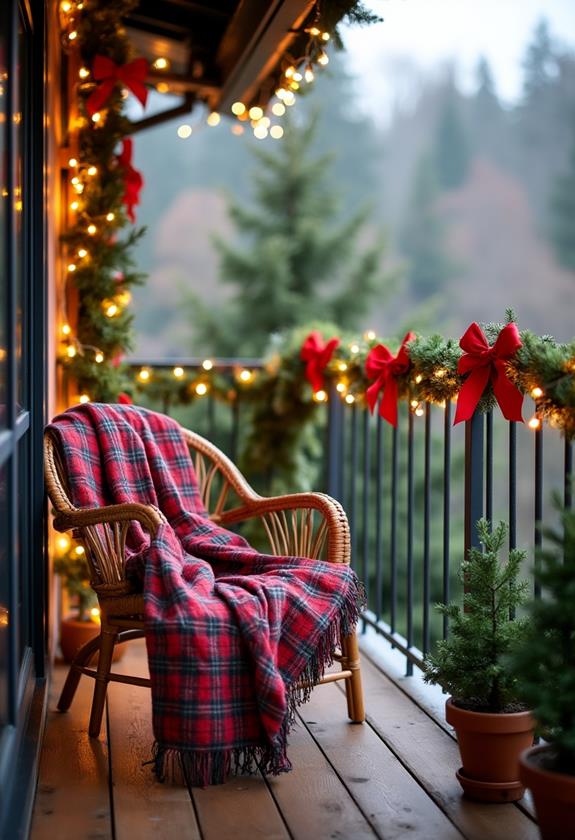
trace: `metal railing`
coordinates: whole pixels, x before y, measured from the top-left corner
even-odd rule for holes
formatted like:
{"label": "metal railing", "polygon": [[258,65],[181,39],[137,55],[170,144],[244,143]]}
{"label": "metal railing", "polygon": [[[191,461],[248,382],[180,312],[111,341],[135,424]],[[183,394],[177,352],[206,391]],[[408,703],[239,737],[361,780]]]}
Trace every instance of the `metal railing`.
{"label": "metal railing", "polygon": [[[543,540],[537,524],[553,516],[550,500],[552,490],[560,490],[566,507],[572,506],[573,447],[554,430],[504,421],[498,409],[454,427],[452,405],[399,404],[397,429],[390,426],[356,402],[348,404],[333,387],[325,406],[325,460],[318,487],[343,502],[350,521],[353,566],[364,581],[369,605],[363,616],[363,628],[370,626],[406,657],[407,675],[422,665],[424,656],[436,639],[447,636],[447,620],[434,610],[434,603],[462,597],[458,568],[468,548],[478,544],[475,524],[483,515],[490,521],[505,519],[509,526],[509,548],[525,548],[530,554],[524,573],[531,577],[535,597],[541,595],[532,573],[536,549]],[[142,368],[166,374],[165,394],[143,403],[176,416],[180,421],[208,437],[236,461],[247,420],[245,409],[250,397],[241,387],[241,371],[259,371],[262,360],[246,359],[214,360],[214,370],[228,379],[235,396],[228,405],[218,403],[208,388],[203,398],[187,406],[174,406],[170,398],[170,373],[180,367],[189,373],[186,387],[192,390],[203,376],[202,360],[178,358],[157,362],[137,359],[133,362],[135,377]]]}

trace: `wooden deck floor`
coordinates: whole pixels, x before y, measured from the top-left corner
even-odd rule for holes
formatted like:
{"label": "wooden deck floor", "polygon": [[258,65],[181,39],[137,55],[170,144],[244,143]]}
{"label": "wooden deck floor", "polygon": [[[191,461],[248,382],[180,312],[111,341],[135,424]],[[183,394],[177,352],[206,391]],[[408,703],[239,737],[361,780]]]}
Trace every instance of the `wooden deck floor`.
{"label": "wooden deck floor", "polygon": [[[514,805],[483,805],[463,800],[454,772],[459,765],[457,747],[451,735],[364,656],[363,668],[368,716],[365,726],[347,723],[344,695],[334,683],[316,689],[309,704],[301,708],[301,723],[292,733],[289,755],[295,768],[292,773],[271,779],[238,777],[219,787],[192,790],[155,782],[147,761],[152,740],[149,690],[115,683],[108,693],[107,730],[100,740],[90,740],[86,733],[93,682],[84,677],[71,710],[64,715],[54,711],[65,668],[55,668],[31,836],[31,840],[159,840],[256,840],[324,840],[363,840],[367,838],[438,840],[536,840],[539,834],[527,808]],[[120,670],[146,674],[146,658],[142,642],[131,642]]]}

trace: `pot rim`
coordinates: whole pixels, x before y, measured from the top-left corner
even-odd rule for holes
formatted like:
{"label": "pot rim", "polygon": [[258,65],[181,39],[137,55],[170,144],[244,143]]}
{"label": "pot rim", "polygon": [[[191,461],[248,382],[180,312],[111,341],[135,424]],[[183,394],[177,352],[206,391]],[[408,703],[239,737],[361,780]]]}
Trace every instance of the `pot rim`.
{"label": "pot rim", "polygon": [[519,758],[520,764],[530,773],[542,776],[547,780],[555,784],[566,784],[570,786],[575,786],[575,775],[568,774],[542,768],[537,764],[530,760],[534,755],[544,752],[549,751],[553,749],[553,744],[545,744],[531,747],[522,751]]}
{"label": "pot rim", "polygon": [[498,713],[474,711],[460,708],[453,703],[453,697],[446,699],[446,720],[455,727],[457,722],[466,723],[469,729],[477,731],[490,731],[501,726],[506,732],[523,732],[535,728],[535,723],[531,710],[516,712],[502,712]]}

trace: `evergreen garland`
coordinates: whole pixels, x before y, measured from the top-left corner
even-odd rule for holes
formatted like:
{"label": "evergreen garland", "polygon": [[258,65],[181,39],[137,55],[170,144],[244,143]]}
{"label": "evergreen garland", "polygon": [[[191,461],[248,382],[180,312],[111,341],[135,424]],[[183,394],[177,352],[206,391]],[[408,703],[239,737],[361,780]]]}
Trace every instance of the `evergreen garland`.
{"label": "evergreen garland", "polygon": [[94,0],[85,8],[79,3],[72,11],[75,17],[65,19],[64,35],[69,46],[71,20],[76,34],[71,44],[81,53],[82,69],[76,88],[78,103],[78,150],[75,165],[70,166],[71,186],[70,213],[71,223],[62,238],[65,248],[65,260],[68,276],[78,292],[77,322],[73,331],[69,324],[64,329],[63,362],[67,371],[76,383],[79,392],[93,400],[110,401],[117,399],[125,384],[125,371],[117,362],[131,347],[131,325],[133,318],[126,308],[130,300],[130,288],[143,281],[144,276],[134,270],[133,247],[144,233],[144,229],[130,230],[122,240],[118,235],[129,223],[123,202],[125,189],[123,168],[118,163],[119,144],[131,132],[131,123],[123,113],[124,101],[121,85],[115,85],[97,121],[90,118],[86,109],[86,100],[95,88],[90,72],[96,55],[105,55],[121,66],[132,58],[129,41],[122,26],[122,18],[137,5],[137,0],[119,0],[113,4],[102,0]]}

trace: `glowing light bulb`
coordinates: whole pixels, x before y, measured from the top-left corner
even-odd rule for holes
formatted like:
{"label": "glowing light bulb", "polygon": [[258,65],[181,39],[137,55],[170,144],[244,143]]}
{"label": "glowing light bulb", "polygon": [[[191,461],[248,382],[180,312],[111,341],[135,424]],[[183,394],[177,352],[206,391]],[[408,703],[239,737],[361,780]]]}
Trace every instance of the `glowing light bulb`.
{"label": "glowing light bulb", "polygon": [[173,370],[173,374],[175,378],[179,379],[183,377],[184,375],[184,369],[180,366],[176,366]]}
{"label": "glowing light bulb", "polygon": [[415,378],[415,380],[416,384],[420,384],[423,379],[423,377],[421,374],[417,374]]}
{"label": "glowing light bulb", "polygon": [[113,212],[109,212],[106,216],[106,220],[109,222],[113,221],[115,219],[115,215]]}
{"label": "glowing light bulb", "polygon": [[285,96],[288,92],[285,88],[281,87],[279,87],[279,88],[275,90],[275,94],[278,99],[283,100]]}
{"label": "glowing light bulb", "polygon": [[294,93],[291,91],[287,91],[284,96],[283,99],[284,104],[289,107],[293,106],[293,104],[295,104],[296,99]]}
{"label": "glowing light bulb", "polygon": [[93,607],[90,611],[90,615],[92,622],[93,620],[96,624],[100,622],[100,609],[97,607]]}
{"label": "glowing light bulb", "polygon": [[311,65],[308,65],[305,70],[304,74],[304,78],[307,83],[310,83],[314,81],[315,76],[312,68]]}
{"label": "glowing light bulb", "polygon": [[538,430],[541,426],[541,422],[540,418],[535,415],[529,420],[528,424],[529,428],[533,430]]}
{"label": "glowing light bulb", "polygon": [[239,378],[242,382],[247,383],[251,381],[253,377],[253,375],[252,371],[245,369],[244,369],[239,373]]}
{"label": "glowing light bulb", "polygon": [[543,390],[539,386],[535,386],[531,391],[531,395],[534,399],[538,399],[543,396]]}
{"label": "glowing light bulb", "polygon": [[78,183],[73,186],[75,192],[79,195],[83,193],[84,189],[84,185],[80,183]]}
{"label": "glowing light bulb", "polygon": [[89,167],[87,171],[89,176],[94,176],[97,174],[98,170],[96,166],[93,165]]}
{"label": "glowing light bulb", "polygon": [[74,201],[70,203],[70,209],[73,211],[77,211],[79,207],[79,203],[78,201]]}
{"label": "glowing light bulb", "polygon": [[77,355],[77,351],[75,346],[73,345],[69,345],[66,350],[66,353],[69,358],[73,358]]}
{"label": "glowing light bulb", "polygon": [[78,36],[78,33],[75,29],[68,34],[68,38],[71,42],[72,41],[76,40]]}
{"label": "glowing light bulb", "polygon": [[94,358],[96,363],[101,364],[104,360],[104,355],[101,351],[97,351]]}
{"label": "glowing light bulb", "polygon": [[281,126],[277,125],[275,125],[271,127],[270,132],[271,137],[275,139],[280,139],[284,134],[284,130]]}
{"label": "glowing light bulb", "polygon": [[324,32],[321,33],[321,39],[326,42],[330,40],[330,35],[329,33],[324,31]]}
{"label": "glowing light bulb", "polygon": [[79,76],[81,79],[85,79],[89,77],[90,73],[89,69],[85,67],[81,67],[79,71]]}
{"label": "glowing light bulb", "polygon": [[350,349],[351,353],[355,353],[354,354],[359,352],[359,346],[356,344],[354,343],[350,345]]}
{"label": "glowing light bulb", "polygon": [[207,120],[207,124],[212,127],[216,126],[220,123],[221,119],[220,113],[213,112],[209,114]]}
{"label": "glowing light bulb", "polygon": [[263,117],[264,113],[262,108],[258,106],[252,106],[249,110],[249,116],[251,120],[259,120]]}
{"label": "glowing light bulb", "polygon": [[284,115],[286,111],[286,109],[283,103],[279,102],[278,103],[274,103],[271,110],[274,115],[279,117]]}
{"label": "glowing light bulb", "polygon": [[189,138],[192,134],[193,128],[188,124],[183,124],[177,128],[177,134],[181,139],[185,139]]}
{"label": "glowing light bulb", "polygon": [[353,394],[348,393],[345,397],[345,402],[348,404],[352,404],[355,402],[355,398]]}
{"label": "glowing light bulb", "polygon": [[202,396],[206,394],[208,390],[208,386],[204,383],[200,382],[195,387],[195,392],[198,396]]}
{"label": "glowing light bulb", "polygon": [[119,310],[118,306],[114,303],[110,303],[106,306],[105,311],[105,313],[107,317],[111,318],[118,314]]}
{"label": "glowing light bulb", "polygon": [[101,121],[101,118],[102,116],[100,112],[95,112],[92,116],[91,118],[94,123],[97,123]]}
{"label": "glowing light bulb", "polygon": [[320,389],[320,390],[314,392],[313,397],[314,401],[315,401],[319,403],[326,402],[327,400],[327,394],[325,390]]}
{"label": "glowing light bulb", "polygon": [[93,224],[90,224],[87,228],[87,233],[90,235],[95,235],[97,231],[97,227]]}
{"label": "glowing light bulb", "polygon": [[417,400],[411,400],[410,403],[411,407],[415,409],[416,408],[418,407],[419,403],[419,401]]}
{"label": "glowing light bulb", "polygon": [[344,394],[347,388],[346,384],[343,382],[338,382],[336,385],[336,390],[340,393]]}
{"label": "glowing light bulb", "polygon": [[313,37],[317,37],[321,34],[319,29],[314,26],[310,28],[306,31]]}
{"label": "glowing light bulb", "polygon": [[284,74],[286,78],[292,78],[296,70],[296,68],[292,65],[291,65],[286,69]]}
{"label": "glowing light bulb", "polygon": [[79,396],[79,401],[81,404],[85,404],[89,402],[90,402],[90,398],[88,394],[83,394]]}
{"label": "glowing light bulb", "polygon": [[292,77],[295,82],[299,82],[302,81],[303,77],[301,73],[297,72],[295,72]]}
{"label": "glowing light bulb", "polygon": [[376,334],[373,330],[369,330],[364,333],[364,337],[366,341],[372,341],[376,338]]}
{"label": "glowing light bulb", "polygon": [[435,377],[440,379],[445,377],[448,371],[442,368],[438,368],[440,369],[435,370],[434,375]]}
{"label": "glowing light bulb", "polygon": [[86,257],[88,253],[86,249],[82,248],[81,247],[78,251],[78,257],[83,258],[85,258]]}
{"label": "glowing light bulb", "polygon": [[254,129],[254,136],[258,139],[265,139],[268,135],[268,129],[263,126],[256,126]]}
{"label": "glowing light bulb", "polygon": [[237,101],[232,104],[231,110],[234,115],[239,116],[245,113],[246,107],[244,103]]}
{"label": "glowing light bulb", "polygon": [[70,263],[67,268],[68,272],[72,273],[75,272],[77,267],[76,264],[72,263]]}
{"label": "glowing light bulb", "polygon": [[67,336],[71,334],[71,329],[70,325],[66,323],[62,325],[61,329],[62,335]]}
{"label": "glowing light bulb", "polygon": [[71,547],[71,542],[70,538],[66,535],[60,535],[56,540],[56,545],[59,551],[65,552]]}
{"label": "glowing light bulb", "polygon": [[138,379],[142,382],[145,383],[149,381],[150,377],[150,373],[149,369],[145,368],[143,368],[139,371],[138,375]]}
{"label": "glowing light bulb", "polygon": [[337,363],[337,369],[342,372],[346,371],[348,368],[347,362],[341,361]]}
{"label": "glowing light bulb", "polygon": [[258,121],[258,125],[267,128],[269,128],[271,121],[268,117],[264,116]]}
{"label": "glowing light bulb", "polygon": [[326,52],[322,51],[318,57],[317,59],[318,63],[322,66],[326,66],[329,62],[329,58]]}
{"label": "glowing light bulb", "polygon": [[65,13],[66,13],[70,12],[72,7],[71,3],[67,0],[63,0],[65,1],[61,3],[61,10]]}
{"label": "glowing light bulb", "polygon": [[204,370],[210,370],[213,368],[213,364],[212,360],[208,359],[206,359],[202,362],[202,366]]}
{"label": "glowing light bulb", "polygon": [[76,176],[72,177],[70,182],[72,185],[76,185],[80,183],[80,179]]}
{"label": "glowing light bulb", "polygon": [[78,163],[77,159],[72,157],[72,158],[69,159],[68,163],[71,168],[75,167],[79,164]]}
{"label": "glowing light bulb", "polygon": [[418,417],[420,417],[424,415],[424,410],[420,405],[415,411],[415,415]]}
{"label": "glowing light bulb", "polygon": [[169,68],[169,60],[164,57],[159,57],[153,62],[152,67],[157,70],[165,70]]}
{"label": "glowing light bulb", "polygon": [[163,94],[165,94],[169,92],[169,85],[165,82],[161,82],[156,85],[156,89],[158,93]]}

